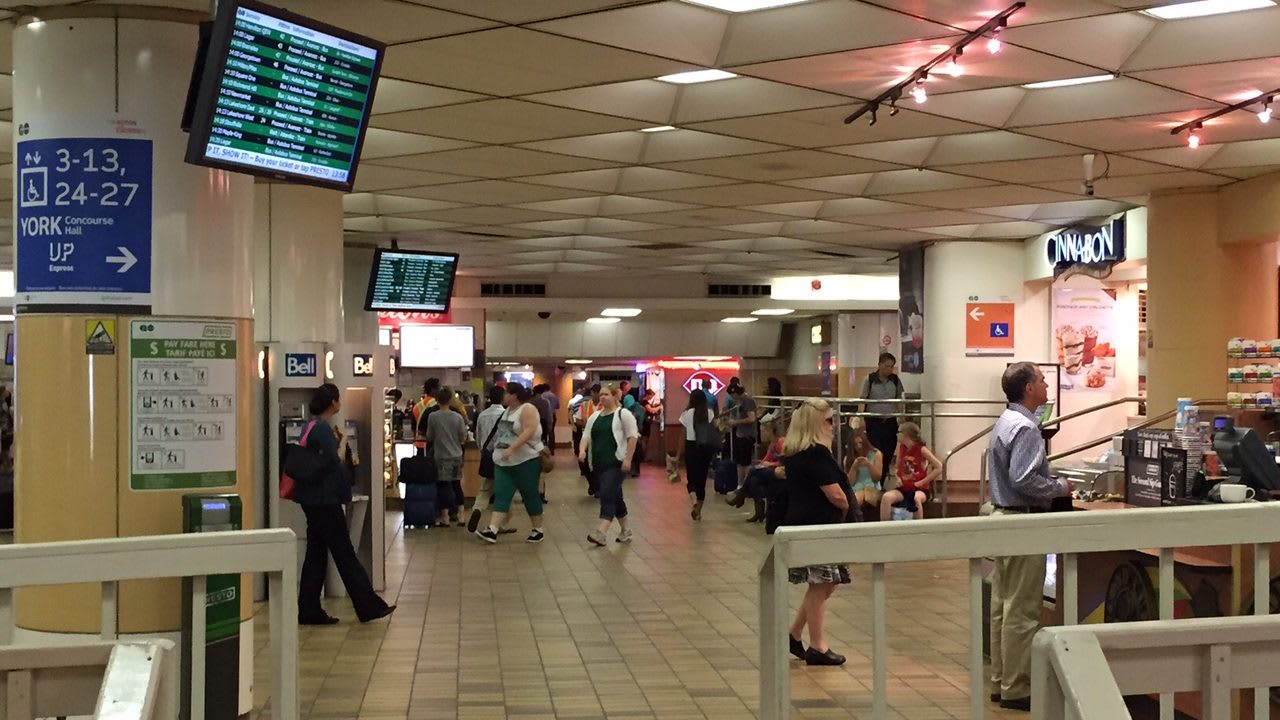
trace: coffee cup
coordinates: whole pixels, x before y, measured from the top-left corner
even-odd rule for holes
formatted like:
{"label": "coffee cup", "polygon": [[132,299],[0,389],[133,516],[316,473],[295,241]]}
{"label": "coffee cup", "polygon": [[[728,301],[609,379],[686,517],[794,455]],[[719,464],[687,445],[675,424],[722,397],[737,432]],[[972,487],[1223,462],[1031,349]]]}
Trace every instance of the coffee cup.
{"label": "coffee cup", "polygon": [[1227,503],[1240,503],[1251,500],[1255,497],[1255,489],[1242,484],[1228,483],[1222,483],[1218,485],[1222,502]]}

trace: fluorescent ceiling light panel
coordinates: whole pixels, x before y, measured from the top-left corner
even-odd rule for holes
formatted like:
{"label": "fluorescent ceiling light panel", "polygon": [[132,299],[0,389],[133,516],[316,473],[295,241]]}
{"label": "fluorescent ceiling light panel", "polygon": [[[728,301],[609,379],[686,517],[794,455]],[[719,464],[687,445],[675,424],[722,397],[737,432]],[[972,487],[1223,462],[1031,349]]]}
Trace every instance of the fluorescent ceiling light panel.
{"label": "fluorescent ceiling light panel", "polygon": [[706,69],[679,73],[658,77],[657,80],[675,84],[695,84],[733,78],[738,77],[735,74],[717,69]]}
{"label": "fluorescent ceiling light panel", "polygon": [[1115,79],[1117,75],[1111,74],[1106,74],[1102,75],[1088,76],[1047,81],[1032,83],[1021,86],[1026,89],[1044,89],[1064,87],[1089,84],[1109,81]]}
{"label": "fluorescent ceiling light panel", "polygon": [[1141,12],[1165,20],[1170,20],[1190,18],[1272,7],[1276,5],[1275,0],[1201,0],[1194,2],[1186,2],[1160,6],[1147,9]]}
{"label": "fluorescent ceiling light panel", "polygon": [[830,275],[826,276],[808,276],[778,277],[771,280],[771,298],[775,301],[823,301],[827,302],[862,301],[897,302],[899,298],[899,281],[896,275]]}
{"label": "fluorescent ceiling light panel", "polygon": [[635,317],[641,314],[642,310],[638,308],[605,308],[600,314],[604,317],[627,318]]}
{"label": "fluorescent ceiling light panel", "polygon": [[685,0],[685,2],[735,13],[748,12],[808,2],[808,0]]}
{"label": "fluorescent ceiling light panel", "polygon": [[796,311],[794,309],[780,308],[764,308],[753,311],[751,315],[758,316],[773,317],[790,315]]}
{"label": "fluorescent ceiling light panel", "polygon": [[677,129],[673,126],[666,125],[662,126],[658,126],[646,128],[641,129],[640,132],[649,133],[653,133],[671,131]]}
{"label": "fluorescent ceiling light panel", "polygon": [[753,323],[758,321],[759,318],[755,317],[727,317],[721,320],[722,323],[739,324]]}
{"label": "fluorescent ceiling light panel", "polygon": [[620,322],[622,320],[617,317],[593,317],[587,319],[586,322],[592,324],[611,324]]}
{"label": "fluorescent ceiling light panel", "polygon": [[589,359],[568,359],[564,362],[569,365],[590,365],[593,361]]}

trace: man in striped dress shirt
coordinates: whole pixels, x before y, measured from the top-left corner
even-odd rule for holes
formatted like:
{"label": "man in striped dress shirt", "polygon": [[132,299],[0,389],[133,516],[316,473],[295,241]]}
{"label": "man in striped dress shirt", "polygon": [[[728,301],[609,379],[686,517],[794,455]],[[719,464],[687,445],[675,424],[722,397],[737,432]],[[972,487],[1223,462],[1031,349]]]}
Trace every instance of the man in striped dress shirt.
{"label": "man in striped dress shirt", "polygon": [[[1001,385],[1009,404],[994,426],[989,447],[987,465],[995,516],[1045,512],[1053,499],[1068,494],[1069,488],[1064,481],[1051,476],[1039,419],[1035,413],[1048,400],[1048,387],[1042,372],[1032,363],[1021,362],[1010,365],[1002,376]],[[1030,711],[1030,674],[1032,639],[1039,628],[1046,564],[1044,555],[997,558],[993,575],[990,616],[992,672],[992,701],[999,701],[1001,708]]]}

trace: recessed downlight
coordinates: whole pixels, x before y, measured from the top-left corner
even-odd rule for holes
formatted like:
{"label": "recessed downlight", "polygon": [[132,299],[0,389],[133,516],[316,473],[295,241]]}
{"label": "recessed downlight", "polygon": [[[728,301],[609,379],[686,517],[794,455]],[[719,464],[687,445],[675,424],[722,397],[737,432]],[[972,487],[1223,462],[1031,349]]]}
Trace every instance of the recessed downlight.
{"label": "recessed downlight", "polygon": [[749,12],[803,3],[810,0],[685,0],[685,2],[735,13]]}
{"label": "recessed downlight", "polygon": [[655,133],[671,131],[677,129],[673,126],[667,125],[659,126],[639,129],[639,132],[650,133]]}
{"label": "recessed downlight", "polygon": [[1201,0],[1194,2],[1183,2],[1149,8],[1141,12],[1163,20],[1175,20],[1236,12],[1273,7],[1277,4],[1274,0]]}
{"label": "recessed downlight", "polygon": [[757,322],[760,318],[756,317],[726,317],[721,320],[722,323],[735,324],[744,324]]}
{"label": "recessed downlight", "polygon": [[1102,75],[1087,76],[1054,80],[1025,84],[1022,87],[1026,89],[1044,89],[1065,87],[1103,82],[1114,80],[1117,76],[1114,74],[1106,74]]}
{"label": "recessed downlight", "polygon": [[603,317],[628,318],[632,318],[641,314],[642,310],[638,308],[606,308],[599,314]]}
{"label": "recessed downlight", "polygon": [[659,81],[677,84],[692,84],[709,82],[738,77],[736,74],[717,69],[706,69],[672,74],[655,78]]}

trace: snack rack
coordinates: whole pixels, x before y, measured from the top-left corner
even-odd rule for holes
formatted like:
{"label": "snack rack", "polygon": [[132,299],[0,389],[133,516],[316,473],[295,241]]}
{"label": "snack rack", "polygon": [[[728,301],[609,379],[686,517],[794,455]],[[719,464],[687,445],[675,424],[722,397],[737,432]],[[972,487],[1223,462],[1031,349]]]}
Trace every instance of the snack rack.
{"label": "snack rack", "polygon": [[1233,409],[1273,412],[1277,409],[1276,399],[1280,394],[1280,367],[1275,364],[1280,358],[1280,340],[1258,341],[1233,337],[1228,343],[1227,398],[1228,406]]}

